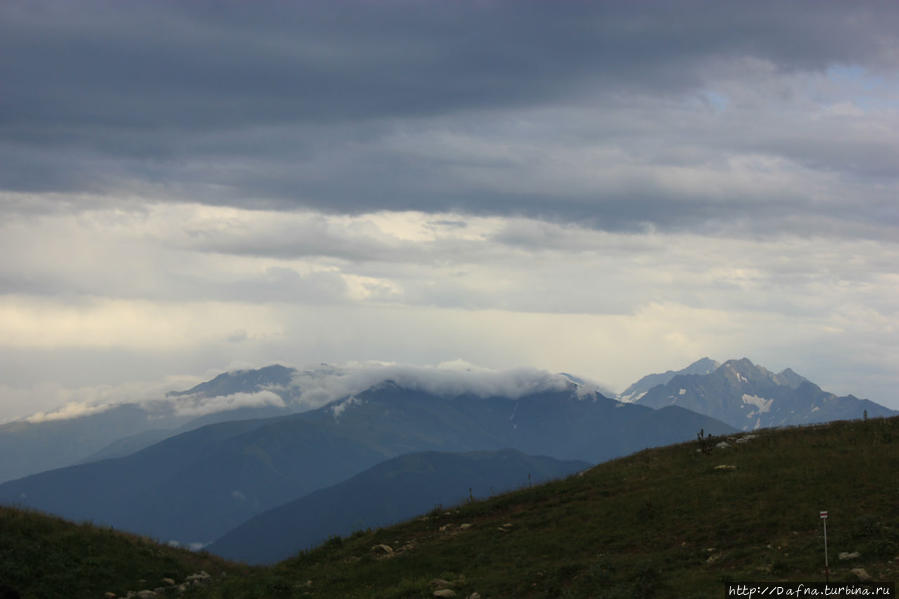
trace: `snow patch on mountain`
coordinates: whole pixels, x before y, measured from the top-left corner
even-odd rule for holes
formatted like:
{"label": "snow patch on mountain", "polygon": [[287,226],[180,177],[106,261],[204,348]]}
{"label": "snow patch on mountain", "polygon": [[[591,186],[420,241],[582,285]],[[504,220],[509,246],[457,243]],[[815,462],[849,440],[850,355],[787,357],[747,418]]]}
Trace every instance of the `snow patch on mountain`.
{"label": "snow patch on mountain", "polygon": [[627,394],[618,396],[618,401],[625,403],[634,403],[646,395],[647,391],[641,391],[643,392]]}
{"label": "snow patch on mountain", "polygon": [[742,398],[743,403],[755,406],[758,410],[758,414],[769,412],[774,400],[772,399],[767,399],[757,396],[743,393]]}

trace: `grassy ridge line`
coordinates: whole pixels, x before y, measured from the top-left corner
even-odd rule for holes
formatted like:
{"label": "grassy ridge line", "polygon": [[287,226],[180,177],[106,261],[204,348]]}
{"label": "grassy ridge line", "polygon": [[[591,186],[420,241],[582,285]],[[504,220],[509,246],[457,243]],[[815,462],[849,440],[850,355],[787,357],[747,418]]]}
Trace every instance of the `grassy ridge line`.
{"label": "grassy ridge line", "polygon": [[168,578],[181,582],[189,575],[204,570],[214,576],[239,576],[248,573],[249,567],[230,563],[216,556],[165,546],[147,538],[89,524],[74,524],[65,520],[34,511],[0,506],[0,583],[12,587],[24,598],[84,598],[101,599],[107,591],[123,597],[128,590],[138,590],[164,586],[162,579]]}
{"label": "grassy ridge line", "polygon": [[[476,591],[484,598],[699,597],[723,596],[725,581],[824,581],[823,542],[818,510],[829,509],[828,533],[832,581],[856,581],[849,569],[863,566],[875,580],[896,580],[899,575],[899,419],[891,418],[758,432],[756,438],[729,447],[702,454],[696,442],[649,450],[601,465],[568,479],[431,514],[396,526],[336,540],[277,565],[188,592],[187,597],[288,597],[405,598],[432,597],[435,577],[451,582],[460,598]],[[370,548],[385,543],[395,549],[395,557],[383,558]],[[838,561],[838,553],[860,551],[859,559]]]}

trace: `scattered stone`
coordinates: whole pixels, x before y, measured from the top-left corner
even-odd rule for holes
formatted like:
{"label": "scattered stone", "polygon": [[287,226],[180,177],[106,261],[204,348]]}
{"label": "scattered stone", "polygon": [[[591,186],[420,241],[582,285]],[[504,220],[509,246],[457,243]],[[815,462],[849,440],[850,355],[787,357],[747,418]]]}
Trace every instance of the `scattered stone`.
{"label": "scattered stone", "polygon": [[745,443],[758,437],[755,435],[750,434],[737,438],[735,442],[735,443],[740,444]]}
{"label": "scattered stone", "polygon": [[[104,594],[104,598],[107,599],[116,599],[117,595],[113,592],[107,592],[105,593]],[[1,595],[0,593],[0,597],[3,597],[2,593]]]}
{"label": "scattered stone", "polygon": [[473,592],[466,598],[469,599],[481,599],[481,595],[477,592]]}
{"label": "scattered stone", "polygon": [[435,578],[430,581],[429,584],[431,587],[440,588],[444,588],[453,586],[453,583],[447,580],[443,579]]}
{"label": "scattered stone", "polygon": [[716,448],[721,449],[725,449],[731,447],[731,445],[725,441],[721,441],[715,445]]}
{"label": "scattered stone", "polygon": [[157,593],[152,590],[146,589],[137,592],[135,596],[138,599],[152,599],[157,597]]}
{"label": "scattered stone", "polygon": [[445,598],[450,598],[456,596],[456,592],[451,589],[441,589],[433,591],[432,597]]}
{"label": "scattered stone", "polygon": [[162,579],[163,583],[169,586],[174,586],[175,584],[175,580],[167,577]]}
{"label": "scattered stone", "polygon": [[863,582],[871,580],[871,577],[864,568],[854,568],[849,571],[857,577],[859,581]]}
{"label": "scattered stone", "polygon": [[846,560],[855,559],[860,557],[860,553],[856,551],[854,552],[843,552],[839,553],[838,558],[840,560]]}
{"label": "scattered stone", "polygon": [[371,551],[376,554],[385,555],[391,555],[395,552],[391,546],[384,544],[380,544],[372,546]]}
{"label": "scattered stone", "polygon": [[196,584],[201,584],[205,582],[212,577],[204,569],[199,572],[186,577],[186,581]]}
{"label": "scattered stone", "polygon": [[736,465],[722,464],[714,466],[714,470],[724,470],[728,471],[735,470],[737,469]]}
{"label": "scattered stone", "polygon": [[714,553],[707,558],[707,564],[712,564],[720,560],[723,554],[719,553]]}
{"label": "scattered stone", "polygon": [[[717,549],[713,547],[710,547],[705,549],[707,553],[712,553],[716,551]],[[770,546],[769,547],[770,549]]]}
{"label": "scattered stone", "polygon": [[459,526],[460,529],[464,530],[468,529],[472,527],[472,524],[470,523],[464,523]]}
{"label": "scattered stone", "polygon": [[446,524],[441,526],[440,525],[439,530],[440,532],[444,532],[448,530],[448,529],[452,527],[452,524]]}

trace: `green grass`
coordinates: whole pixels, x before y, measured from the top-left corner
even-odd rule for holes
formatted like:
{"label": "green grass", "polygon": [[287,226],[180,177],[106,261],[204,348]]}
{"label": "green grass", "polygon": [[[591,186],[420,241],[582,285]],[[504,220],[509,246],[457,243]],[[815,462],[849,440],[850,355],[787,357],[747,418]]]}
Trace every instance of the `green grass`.
{"label": "green grass", "polygon": [[[828,531],[832,581],[855,580],[849,569],[863,566],[876,580],[895,581],[899,572],[899,418],[770,431],[761,431],[753,441],[704,454],[695,442],[646,451],[600,465],[585,473],[561,481],[431,513],[399,525],[337,539],[270,568],[231,570],[208,586],[189,589],[183,597],[238,598],[298,597],[399,598],[432,597],[432,579],[450,580],[460,598],[476,591],[484,598],[723,597],[725,581],[824,581],[823,538],[819,510],[829,510]],[[164,575],[166,561],[143,541],[131,540],[130,554],[120,558],[123,573],[130,558],[134,563],[129,575],[147,579]],[[385,559],[370,550],[380,543],[396,548],[396,555]],[[860,551],[858,560],[838,561],[838,552]],[[84,561],[80,566],[86,577],[94,564]],[[714,469],[725,464],[736,469]]]}
{"label": "green grass", "polygon": [[180,583],[188,576],[203,570],[213,576],[244,575],[250,571],[248,567],[229,563],[215,556],[162,545],[146,538],[88,524],[76,524],[32,511],[0,506],[0,582],[17,590],[23,598],[102,598],[107,591],[122,597],[128,592],[165,586],[162,579],[169,578]]}

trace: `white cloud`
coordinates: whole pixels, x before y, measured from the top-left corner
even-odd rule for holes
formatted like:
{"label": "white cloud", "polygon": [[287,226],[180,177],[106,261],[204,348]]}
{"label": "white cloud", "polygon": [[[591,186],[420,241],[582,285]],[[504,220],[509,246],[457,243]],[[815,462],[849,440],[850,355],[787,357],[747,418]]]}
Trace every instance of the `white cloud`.
{"label": "white cloud", "polygon": [[57,409],[50,412],[39,412],[28,417],[25,420],[30,423],[38,423],[59,420],[64,420],[86,416],[102,412],[114,406],[108,404],[90,405],[84,402],[70,402]]}
{"label": "white cloud", "polygon": [[[304,410],[313,409],[340,399],[345,400],[331,408],[336,418],[349,406],[359,402],[355,395],[383,381],[390,380],[405,388],[448,397],[468,394],[483,397],[499,396],[515,398],[532,393],[566,389],[570,385],[569,378],[533,368],[493,370],[476,366],[462,360],[451,360],[435,366],[404,365],[375,362],[358,362],[341,365],[322,365],[297,371],[290,390],[296,397],[288,407],[273,387],[252,393],[239,393],[210,397],[200,394],[194,394],[166,397],[166,391],[179,389],[197,383],[197,379],[171,379],[165,382],[67,389],[57,386],[42,385],[32,393],[45,395],[52,388],[57,402],[65,402],[53,410],[34,412],[24,420],[34,423],[75,418],[98,413],[122,404],[138,404],[151,415],[163,416],[173,422],[213,413],[245,407],[276,406]],[[0,397],[8,402],[16,391],[9,388],[0,388]],[[601,389],[600,385],[588,383],[580,390],[586,393]]]}
{"label": "white cloud", "polygon": [[[306,407],[317,407],[338,399],[354,395],[382,381],[391,380],[402,387],[448,397],[470,394],[481,397],[501,396],[515,398],[531,393],[566,389],[570,382],[563,376],[532,368],[521,368],[505,370],[494,370],[475,366],[461,360],[454,360],[441,363],[436,367],[376,363],[353,363],[341,366],[307,369],[298,372],[293,382],[301,389],[300,402]],[[334,407],[336,417],[349,405],[345,402]]]}
{"label": "white cloud", "polygon": [[28,386],[0,385],[0,423],[22,418],[32,422],[48,421],[72,418],[101,412],[117,405],[132,403],[145,405],[152,409],[154,404],[164,397],[167,391],[193,386],[201,381],[200,377],[186,375],[168,375],[157,381],[138,381],[113,384],[68,387],[60,383],[47,381]]}
{"label": "white cloud", "polygon": [[229,410],[246,407],[255,407],[270,406],[281,407],[285,406],[283,399],[272,391],[263,390],[255,393],[236,393],[224,396],[204,397],[189,395],[172,398],[167,401],[177,416],[194,417]]}

